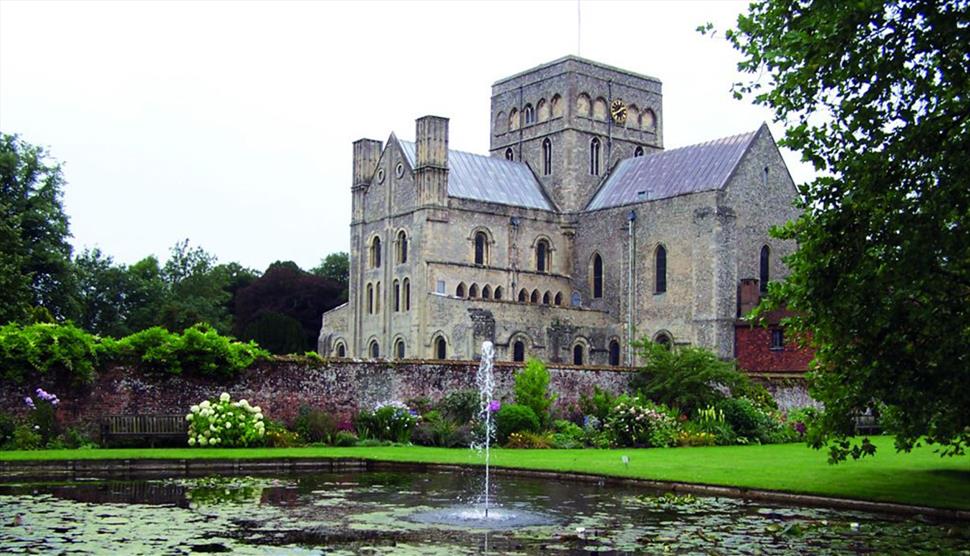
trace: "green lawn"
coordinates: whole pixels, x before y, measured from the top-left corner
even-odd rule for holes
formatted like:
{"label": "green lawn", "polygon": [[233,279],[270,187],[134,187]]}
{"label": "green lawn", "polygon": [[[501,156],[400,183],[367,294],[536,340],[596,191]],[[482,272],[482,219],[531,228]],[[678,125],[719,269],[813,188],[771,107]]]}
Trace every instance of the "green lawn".
{"label": "green lawn", "polygon": [[[876,456],[832,466],[826,462],[827,452],[811,450],[802,444],[656,449],[579,450],[492,450],[492,461],[495,466],[570,472],[579,472],[622,477],[732,486],[970,510],[970,456],[942,458],[928,448],[919,448],[908,454],[894,452],[891,438],[879,437],[872,440],[879,448]],[[483,459],[471,450],[417,447],[285,448],[223,449],[219,448],[119,449],[29,451],[0,452],[0,460],[142,459],[238,458],[243,459],[348,457],[398,462],[462,464],[481,464]],[[629,456],[628,467],[621,462],[621,455]]]}

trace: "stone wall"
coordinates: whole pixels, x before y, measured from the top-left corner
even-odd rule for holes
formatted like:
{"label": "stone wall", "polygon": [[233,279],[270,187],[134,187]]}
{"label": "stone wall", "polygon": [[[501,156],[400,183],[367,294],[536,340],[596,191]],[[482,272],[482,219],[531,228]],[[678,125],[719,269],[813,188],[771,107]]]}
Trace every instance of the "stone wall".
{"label": "stone wall", "polygon": [[[260,406],[268,418],[290,422],[303,404],[329,411],[343,421],[349,421],[358,410],[384,400],[406,400],[425,397],[437,400],[452,392],[475,387],[477,363],[469,361],[414,361],[398,362],[345,360],[316,365],[302,361],[278,359],[260,364],[245,371],[235,380],[227,381],[190,377],[150,374],[129,367],[115,367],[100,373],[93,384],[81,387],[54,383],[38,383],[17,387],[7,384],[0,391],[0,411],[22,415],[26,410],[23,399],[39,386],[57,394],[62,402],[58,409],[60,422],[67,426],[94,425],[107,415],[185,413],[191,405],[228,391],[234,399],[247,399],[251,404]],[[564,366],[550,369],[552,389],[559,394],[558,405],[567,405],[577,402],[581,394],[592,391],[594,386],[615,393],[626,391],[632,373],[628,369],[606,368],[583,368]],[[515,374],[522,365],[499,362],[495,365],[496,395],[504,401],[511,401]]]}

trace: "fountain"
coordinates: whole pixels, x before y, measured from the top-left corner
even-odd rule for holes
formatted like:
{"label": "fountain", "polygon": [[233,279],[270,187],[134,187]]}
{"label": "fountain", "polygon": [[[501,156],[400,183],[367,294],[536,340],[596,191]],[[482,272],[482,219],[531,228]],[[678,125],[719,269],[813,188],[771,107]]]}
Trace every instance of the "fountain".
{"label": "fountain", "polygon": [[512,527],[521,527],[554,523],[555,520],[546,515],[530,511],[518,509],[493,508],[491,496],[491,479],[490,460],[491,444],[495,437],[495,424],[493,418],[499,407],[499,403],[494,397],[495,384],[493,370],[495,352],[492,342],[486,340],[482,345],[481,359],[476,376],[476,383],[480,397],[479,416],[483,424],[482,438],[471,445],[472,449],[484,454],[484,465],[485,469],[483,490],[477,501],[477,506],[448,508],[415,514],[412,519],[419,522],[466,526],[475,528]]}

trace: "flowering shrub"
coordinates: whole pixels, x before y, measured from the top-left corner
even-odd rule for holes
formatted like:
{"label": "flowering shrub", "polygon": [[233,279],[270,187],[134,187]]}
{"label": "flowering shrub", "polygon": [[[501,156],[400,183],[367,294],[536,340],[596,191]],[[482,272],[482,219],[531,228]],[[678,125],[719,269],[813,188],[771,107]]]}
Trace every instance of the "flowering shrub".
{"label": "flowering shrub", "polygon": [[207,400],[191,407],[186,419],[189,423],[189,431],[188,445],[193,446],[223,446],[227,447],[248,446],[261,443],[265,435],[265,426],[261,409],[257,406],[252,406],[244,399],[237,402],[231,402],[229,393],[222,393],[218,399],[211,401]]}
{"label": "flowering shrub", "polygon": [[617,446],[632,447],[665,447],[672,446],[677,442],[678,426],[676,419],[669,414],[666,406],[645,402],[638,398],[621,397],[611,410],[604,427],[611,433],[613,441]]}
{"label": "flowering shrub", "polygon": [[34,397],[28,396],[24,398],[24,403],[30,410],[30,421],[32,425],[33,432],[39,436],[39,445],[44,446],[53,439],[58,433],[58,424],[56,418],[55,408],[61,402],[56,395],[47,392],[41,388],[37,388],[34,393]]}
{"label": "flowering shrub", "polygon": [[508,448],[531,449],[550,449],[553,445],[553,439],[547,434],[543,434],[526,431],[521,431],[510,434],[508,440],[504,446]]}
{"label": "flowering shrub", "polygon": [[385,401],[379,403],[371,410],[364,410],[360,412],[355,420],[355,427],[359,437],[363,439],[369,439],[402,443],[408,443],[419,417],[401,401]]}

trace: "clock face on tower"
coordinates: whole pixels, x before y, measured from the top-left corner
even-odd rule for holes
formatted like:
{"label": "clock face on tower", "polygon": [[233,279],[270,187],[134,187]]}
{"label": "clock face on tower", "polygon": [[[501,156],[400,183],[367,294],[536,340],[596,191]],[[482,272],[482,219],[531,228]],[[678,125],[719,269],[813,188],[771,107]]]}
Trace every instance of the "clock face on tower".
{"label": "clock face on tower", "polygon": [[616,99],[611,104],[610,111],[613,121],[617,124],[622,125],[625,123],[627,115],[627,107],[621,99]]}

